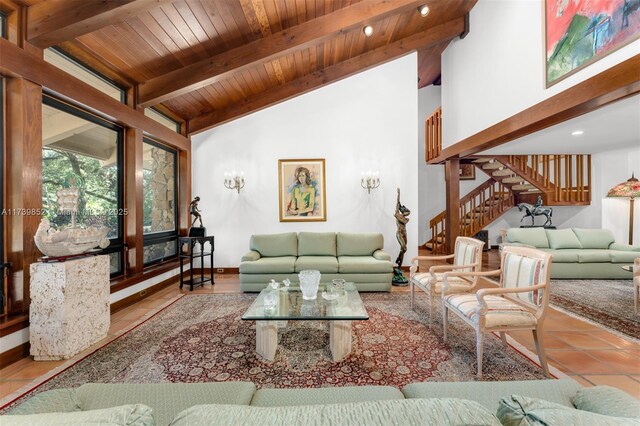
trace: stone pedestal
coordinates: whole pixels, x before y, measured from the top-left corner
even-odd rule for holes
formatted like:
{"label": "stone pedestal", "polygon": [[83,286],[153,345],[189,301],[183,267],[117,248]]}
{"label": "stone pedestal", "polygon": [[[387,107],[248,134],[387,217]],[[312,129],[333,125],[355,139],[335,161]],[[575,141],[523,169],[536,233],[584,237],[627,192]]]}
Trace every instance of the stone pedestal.
{"label": "stone pedestal", "polygon": [[35,263],[30,266],[31,277],[30,284],[31,303],[30,308],[30,352],[36,360],[58,360],[67,359],[106,337],[110,326],[110,279],[109,256],[101,255],[55,263]]}

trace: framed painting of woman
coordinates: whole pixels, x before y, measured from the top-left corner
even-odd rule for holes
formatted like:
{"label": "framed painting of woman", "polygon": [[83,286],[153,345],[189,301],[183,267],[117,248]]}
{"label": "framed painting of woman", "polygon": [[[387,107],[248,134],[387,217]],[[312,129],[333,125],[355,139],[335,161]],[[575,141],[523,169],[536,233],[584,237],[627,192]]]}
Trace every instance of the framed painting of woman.
{"label": "framed painting of woman", "polygon": [[280,222],[297,222],[326,221],[325,163],[325,159],[287,159],[278,161],[279,169],[279,202]]}

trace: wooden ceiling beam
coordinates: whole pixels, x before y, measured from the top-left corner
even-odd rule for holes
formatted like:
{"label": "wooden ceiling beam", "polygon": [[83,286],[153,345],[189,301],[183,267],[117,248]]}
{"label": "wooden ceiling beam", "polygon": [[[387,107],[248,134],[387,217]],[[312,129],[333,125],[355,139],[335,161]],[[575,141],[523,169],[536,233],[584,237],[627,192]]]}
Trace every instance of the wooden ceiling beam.
{"label": "wooden ceiling beam", "polygon": [[409,54],[416,50],[425,48],[459,36],[464,30],[464,16],[412,35],[382,47],[372,50],[361,55],[310,74],[253,96],[222,110],[194,117],[189,122],[189,135],[201,132],[254,112],[295,97],[379,65]]}
{"label": "wooden ceiling beam", "polygon": [[236,73],[250,69],[260,64],[283,56],[291,52],[309,47],[358,27],[391,15],[402,13],[412,8],[416,8],[425,1],[405,0],[368,0],[344,8],[285,30],[230,50],[150,80],[140,86],[139,104],[146,107],[171,99],[225,79]]}
{"label": "wooden ceiling beam", "polygon": [[30,6],[27,10],[27,40],[34,45],[41,48],[46,48],[70,40],[112,24],[120,22],[129,16],[133,16],[170,0],[92,0],[72,1],[47,0]]}
{"label": "wooden ceiling beam", "polygon": [[547,99],[469,137],[443,149],[440,155],[427,163],[432,164],[443,164],[447,159],[466,157],[495,147],[597,109],[609,104],[640,93],[640,55],[636,55]]}
{"label": "wooden ceiling beam", "polygon": [[190,140],[146,116],[141,111],[137,111],[58,68],[16,46],[7,40],[0,38],[0,74],[12,77],[18,76],[42,86],[70,103],[78,104],[96,115],[126,127],[132,127],[141,129],[151,136],[162,141],[171,146],[181,150],[190,150]]}

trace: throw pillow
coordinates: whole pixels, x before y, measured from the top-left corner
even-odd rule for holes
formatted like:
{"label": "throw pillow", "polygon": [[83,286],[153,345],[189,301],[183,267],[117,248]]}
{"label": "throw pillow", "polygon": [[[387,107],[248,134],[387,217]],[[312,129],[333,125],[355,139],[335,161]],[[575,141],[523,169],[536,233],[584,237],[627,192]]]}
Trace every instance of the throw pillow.
{"label": "throw pillow", "polygon": [[88,424],[95,425],[152,426],[155,424],[152,414],[152,409],[146,405],[138,404],[133,405],[126,405],[104,409],[85,411],[80,411],[65,413],[46,413],[26,415],[10,415],[0,416],[0,423],[3,426],[45,426],[78,425]]}
{"label": "throw pillow", "polygon": [[640,422],[634,419],[602,415],[586,411],[575,409],[544,400],[515,395],[500,399],[497,416],[503,426],[540,426],[563,425],[588,425],[611,426],[639,426]]}
{"label": "throw pillow", "polygon": [[608,386],[597,386],[593,387],[580,389],[572,400],[577,409],[606,415],[633,418],[640,418],[640,401],[620,389]]}
{"label": "throw pillow", "polygon": [[549,242],[550,249],[582,249],[582,246],[575,233],[570,229],[563,229],[559,230],[546,230],[547,237]]}

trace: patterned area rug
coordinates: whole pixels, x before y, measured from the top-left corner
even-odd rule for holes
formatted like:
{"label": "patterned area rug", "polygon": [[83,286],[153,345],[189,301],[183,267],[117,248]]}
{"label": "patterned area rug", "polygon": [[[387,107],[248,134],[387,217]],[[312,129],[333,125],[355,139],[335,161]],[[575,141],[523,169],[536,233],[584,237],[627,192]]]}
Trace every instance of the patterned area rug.
{"label": "patterned area rug", "polygon": [[640,314],[634,313],[633,292],[633,280],[551,280],[551,303],[564,310],[615,331],[636,339],[640,339]]}
{"label": "patterned area rug", "polygon": [[[475,332],[454,316],[450,315],[449,344],[443,343],[441,323],[435,320],[433,329],[429,328],[426,301],[419,296],[418,313],[409,309],[409,294],[366,294],[361,295],[370,317],[369,321],[353,321],[354,335],[352,353],[341,362],[333,363],[329,349],[328,323],[312,321],[289,321],[287,327],[279,329],[279,347],[273,362],[264,361],[255,352],[255,321],[241,321],[241,317],[256,295],[186,295],[144,323],[75,364],[27,394],[22,399],[42,391],[56,388],[75,387],[88,382],[115,383],[244,381],[252,381],[259,387],[309,387],[361,385],[390,385],[400,388],[409,383],[420,381],[475,381],[476,357]],[[485,339],[484,380],[523,380],[544,378],[541,369],[512,347],[504,345],[498,337],[491,335]]]}

